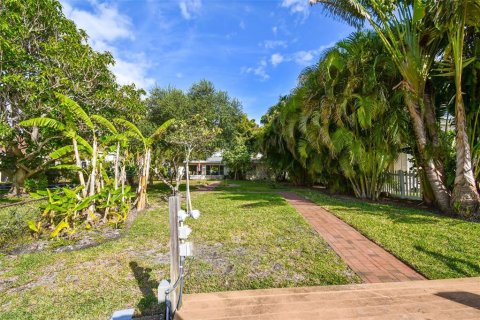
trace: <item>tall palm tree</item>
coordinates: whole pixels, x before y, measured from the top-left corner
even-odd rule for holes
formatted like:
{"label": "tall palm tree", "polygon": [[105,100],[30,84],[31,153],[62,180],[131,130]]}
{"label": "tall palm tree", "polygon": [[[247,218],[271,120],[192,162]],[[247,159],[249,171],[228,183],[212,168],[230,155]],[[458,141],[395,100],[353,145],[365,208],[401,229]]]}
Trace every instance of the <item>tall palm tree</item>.
{"label": "tall palm tree", "polygon": [[[451,54],[451,60],[453,67],[453,73],[455,85],[455,119],[456,139],[455,143],[456,153],[456,170],[455,179],[451,202],[453,208],[466,217],[470,217],[478,207],[480,199],[476,186],[468,134],[467,129],[467,124],[465,107],[462,89],[462,76],[465,63],[464,58],[465,30],[467,25],[478,27],[480,24],[480,0],[445,0],[437,2],[437,14],[436,18],[439,28],[443,28],[447,33],[449,41],[448,50]],[[451,73],[447,71],[447,76]]]}
{"label": "tall palm tree", "polygon": [[362,25],[365,20],[375,29],[390,57],[397,67],[404,80],[398,85],[403,89],[405,96],[405,101],[410,117],[416,140],[416,146],[420,157],[419,161],[438,206],[441,210],[446,212],[450,211],[450,193],[446,186],[438,129],[435,122],[435,110],[431,92],[429,92],[428,79],[435,58],[440,54],[443,38],[436,28],[431,14],[426,14],[434,5],[434,1],[397,1],[387,2],[380,0],[309,0],[313,4],[320,4],[330,14],[356,26]]}

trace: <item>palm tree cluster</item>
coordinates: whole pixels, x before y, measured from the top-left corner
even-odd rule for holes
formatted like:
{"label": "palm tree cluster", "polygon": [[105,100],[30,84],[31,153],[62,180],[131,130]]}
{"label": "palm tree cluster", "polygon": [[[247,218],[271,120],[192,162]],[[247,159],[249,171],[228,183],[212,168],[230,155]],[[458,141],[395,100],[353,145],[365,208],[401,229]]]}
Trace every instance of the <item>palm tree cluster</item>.
{"label": "palm tree cluster", "polygon": [[[264,131],[261,139],[263,150],[272,165],[300,182],[323,182],[331,188],[341,188],[363,198],[377,199],[384,181],[387,168],[402,148],[408,148],[414,156],[418,174],[421,180],[424,200],[437,206],[444,212],[455,211],[465,217],[473,217],[479,205],[478,184],[474,181],[478,174],[479,113],[478,80],[479,35],[478,30],[480,4],[478,0],[450,1],[420,0],[416,1],[344,0],[330,1],[315,0],[310,3],[319,4],[325,13],[360,29],[366,21],[372,29],[356,32],[324,53],[317,65],[306,69],[300,76],[298,85],[289,96],[285,97],[264,116]],[[447,134],[441,130],[440,119],[451,114],[454,121],[454,181],[451,185],[446,178],[449,174]]]}

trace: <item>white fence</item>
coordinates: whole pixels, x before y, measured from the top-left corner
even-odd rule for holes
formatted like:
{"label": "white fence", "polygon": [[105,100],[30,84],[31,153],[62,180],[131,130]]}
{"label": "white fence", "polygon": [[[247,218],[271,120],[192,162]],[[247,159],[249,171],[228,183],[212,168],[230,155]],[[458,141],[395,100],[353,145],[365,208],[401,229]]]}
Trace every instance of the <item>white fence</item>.
{"label": "white fence", "polygon": [[387,177],[386,182],[383,187],[382,191],[388,193],[392,196],[405,199],[422,199],[422,194],[419,177],[414,173],[409,173],[400,170],[395,173],[391,172],[387,173]]}

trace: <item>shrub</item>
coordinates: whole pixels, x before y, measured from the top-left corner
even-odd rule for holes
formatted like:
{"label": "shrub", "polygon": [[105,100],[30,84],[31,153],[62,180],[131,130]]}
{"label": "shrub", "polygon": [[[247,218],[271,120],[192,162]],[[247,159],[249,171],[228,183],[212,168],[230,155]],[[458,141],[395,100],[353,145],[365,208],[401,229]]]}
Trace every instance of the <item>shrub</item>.
{"label": "shrub", "polygon": [[[81,198],[79,195],[82,189],[81,186],[72,190],[67,188],[60,188],[53,191],[49,190],[37,192],[31,195],[40,197],[47,196],[47,203],[40,206],[41,214],[37,219],[28,221],[28,226],[37,238],[40,234],[48,233],[50,237],[56,237],[61,236],[68,237],[73,235],[79,228],[90,229],[92,226],[110,222],[116,226],[126,221],[130,208],[130,203],[135,194],[131,190],[129,186],[126,187],[123,194],[121,189],[114,189],[110,187],[105,187],[98,193],[92,196]],[[90,204],[95,204],[96,212],[92,212],[89,208]]]}
{"label": "shrub", "polygon": [[43,190],[47,188],[48,186],[48,181],[47,177],[44,172],[31,177],[26,179],[25,182],[25,188],[27,192],[33,192],[39,190]]}

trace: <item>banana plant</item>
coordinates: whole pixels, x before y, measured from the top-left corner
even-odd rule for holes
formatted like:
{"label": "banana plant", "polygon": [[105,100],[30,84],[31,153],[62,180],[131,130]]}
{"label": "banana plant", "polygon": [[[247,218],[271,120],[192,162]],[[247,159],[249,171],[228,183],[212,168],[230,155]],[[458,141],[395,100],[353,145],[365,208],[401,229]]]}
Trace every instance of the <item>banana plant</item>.
{"label": "banana plant", "polygon": [[[64,95],[56,93],[56,96],[60,101],[62,108],[60,108],[64,116],[64,120],[63,122],[56,119],[45,117],[32,118],[21,122],[20,125],[24,126],[49,128],[57,131],[72,141],[72,145],[67,145],[56,150],[50,154],[50,158],[55,159],[59,159],[68,155],[74,152],[75,166],[69,166],[69,169],[76,169],[78,173],[79,181],[82,188],[81,193],[84,198],[88,195],[87,185],[82,167],[80,152],[83,151],[90,155],[94,155],[94,148],[84,139],[79,135],[77,122],[84,124],[93,131],[93,124],[88,116],[82,108],[71,99]],[[68,167],[63,166],[58,168],[64,169]]]}
{"label": "banana plant", "polygon": [[137,192],[136,206],[137,210],[141,210],[145,209],[147,202],[147,189],[149,178],[151,159],[151,153],[153,145],[156,139],[164,133],[173,122],[175,120],[173,119],[168,120],[156,129],[152,135],[145,137],[141,132],[137,126],[125,119],[115,118],[114,122],[124,128],[125,130],[124,134],[140,141],[143,145],[143,154],[141,155],[140,162],[139,178]]}

